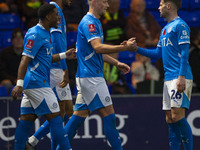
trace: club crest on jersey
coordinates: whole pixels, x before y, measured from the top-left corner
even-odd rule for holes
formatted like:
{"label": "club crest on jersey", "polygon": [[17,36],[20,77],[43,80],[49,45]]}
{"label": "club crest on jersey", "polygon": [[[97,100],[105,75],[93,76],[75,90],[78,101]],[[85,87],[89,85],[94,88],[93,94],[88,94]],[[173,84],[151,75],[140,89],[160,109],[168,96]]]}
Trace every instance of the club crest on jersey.
{"label": "club crest on jersey", "polygon": [[29,39],[26,45],[26,47],[32,49],[34,42],[34,41]]}
{"label": "club crest on jersey", "polygon": [[166,28],[163,32],[163,35],[167,34],[166,33]]}
{"label": "club crest on jersey", "polygon": [[89,31],[90,32],[95,32],[95,25],[94,24],[90,24],[88,25]]}

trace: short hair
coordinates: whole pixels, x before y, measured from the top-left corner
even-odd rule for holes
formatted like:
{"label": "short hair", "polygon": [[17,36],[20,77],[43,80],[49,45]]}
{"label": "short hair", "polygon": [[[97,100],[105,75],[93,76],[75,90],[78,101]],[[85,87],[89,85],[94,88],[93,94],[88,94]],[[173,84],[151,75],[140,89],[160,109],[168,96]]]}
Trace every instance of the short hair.
{"label": "short hair", "polygon": [[51,4],[45,4],[41,6],[38,11],[38,15],[39,19],[44,20],[48,14],[52,13],[54,8],[56,8],[56,6]]}
{"label": "short hair", "polygon": [[164,0],[164,3],[169,2],[170,2],[174,3],[177,8],[178,11],[181,7],[182,3],[182,1],[180,0]]}

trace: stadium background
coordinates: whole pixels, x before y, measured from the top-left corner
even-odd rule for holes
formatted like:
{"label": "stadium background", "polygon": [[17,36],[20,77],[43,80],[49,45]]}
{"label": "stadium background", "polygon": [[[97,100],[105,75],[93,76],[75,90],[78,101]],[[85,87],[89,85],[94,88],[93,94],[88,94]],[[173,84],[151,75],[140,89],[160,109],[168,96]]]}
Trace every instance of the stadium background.
{"label": "stadium background", "polygon": [[[121,134],[122,140],[124,143],[124,149],[149,150],[165,150],[169,149],[167,138],[167,126],[165,122],[165,118],[164,113],[161,109],[162,95],[154,95],[155,91],[150,90],[151,95],[135,95],[113,96],[114,105],[115,107],[118,120],[117,126]],[[14,132],[18,122],[20,101],[13,101],[12,99],[4,87],[0,87],[0,150],[13,150]],[[79,131],[78,134],[72,144],[73,149],[104,150],[111,149],[106,143],[105,137],[102,132],[102,125],[98,115],[93,113]],[[13,13],[0,14],[0,50],[5,47],[11,45],[11,36],[14,28],[20,28],[24,29],[24,25],[17,14]],[[200,94],[194,95],[193,93],[192,99],[191,108],[187,113],[187,117],[192,127],[194,138],[194,150],[200,150]],[[190,27],[200,27],[200,0],[182,0],[182,7],[178,14],[187,22]],[[166,20],[162,19],[158,11],[159,0],[146,0],[146,9],[151,12],[162,27],[166,24]],[[131,52],[121,52],[119,55],[119,60],[129,64],[135,59],[135,53]],[[121,0],[120,8],[124,11],[126,17],[130,11],[129,6],[131,0]],[[73,45],[76,41],[76,32],[72,31],[67,33],[68,45],[69,46]],[[49,138],[45,138],[38,146],[38,149],[50,149],[50,143]],[[40,124],[45,120],[40,118],[32,132],[37,129]],[[130,79],[130,75],[126,75],[127,81]],[[150,89],[149,85],[146,89]]]}

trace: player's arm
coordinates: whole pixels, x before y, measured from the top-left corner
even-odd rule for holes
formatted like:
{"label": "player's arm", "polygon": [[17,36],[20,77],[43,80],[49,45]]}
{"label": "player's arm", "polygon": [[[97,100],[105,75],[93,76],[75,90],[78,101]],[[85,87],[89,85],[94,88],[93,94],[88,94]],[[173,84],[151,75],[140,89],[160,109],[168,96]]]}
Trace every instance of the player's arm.
{"label": "player's arm", "polygon": [[187,70],[187,65],[189,57],[189,52],[190,36],[190,30],[188,26],[183,24],[179,24],[177,28],[178,42],[179,46],[178,47],[181,53],[180,61],[180,65],[179,76],[177,82],[177,91],[181,93],[182,92],[185,90],[186,84],[185,77]]}
{"label": "player's arm", "polygon": [[12,91],[12,97],[15,99],[17,99],[17,96],[20,95],[20,96],[22,95],[23,87],[23,82],[27,69],[28,65],[31,60],[31,58],[27,56],[22,56],[22,57],[18,70],[17,83],[13,90]]}
{"label": "player's arm", "polygon": [[[51,33],[53,42],[54,48],[56,51],[56,53],[61,53],[66,51],[66,49],[62,49],[62,44],[60,39],[63,38],[61,36],[61,32],[59,31],[52,31]],[[64,70],[68,69],[66,62],[65,58],[64,60],[63,58],[60,62],[63,69]]]}
{"label": "player's arm", "polygon": [[[63,49],[62,48],[62,44],[60,39],[62,38],[61,36],[61,32],[59,31],[52,31],[51,35],[52,35],[53,42],[54,48],[55,49],[57,53],[61,53],[67,51]],[[63,76],[62,80],[59,84],[59,85],[62,89],[64,87],[69,83],[68,70],[67,64],[65,59],[61,59],[63,60],[60,60],[60,63],[62,67],[63,71]]]}
{"label": "player's arm", "polygon": [[155,48],[157,49],[146,49],[139,47],[138,47],[136,51],[138,53],[144,56],[156,59],[158,59],[162,57],[162,48],[160,47]]}
{"label": "player's arm", "polygon": [[95,38],[97,39],[94,39],[91,41],[90,42],[95,51],[100,54],[107,54],[114,53],[127,50],[132,51],[134,48],[135,50],[136,44],[135,40],[129,40],[126,44],[122,45],[113,45],[103,44],[101,43],[101,39],[99,38]]}
{"label": "player's arm", "polygon": [[181,54],[180,67],[179,76],[177,82],[177,91],[181,93],[182,92],[185,90],[186,83],[185,78],[185,76],[187,72],[187,65],[189,57],[189,44],[187,43],[188,44],[183,44],[179,45],[179,49],[181,49]]}
{"label": "player's arm", "polygon": [[118,60],[106,54],[103,54],[103,61],[116,66],[117,68],[125,74],[127,74],[130,70],[130,68],[127,64],[119,62]]}
{"label": "player's arm", "polygon": [[61,60],[64,59],[76,59],[76,52],[74,51],[77,51],[73,48],[70,49],[65,52],[52,55],[52,62],[56,62]]}

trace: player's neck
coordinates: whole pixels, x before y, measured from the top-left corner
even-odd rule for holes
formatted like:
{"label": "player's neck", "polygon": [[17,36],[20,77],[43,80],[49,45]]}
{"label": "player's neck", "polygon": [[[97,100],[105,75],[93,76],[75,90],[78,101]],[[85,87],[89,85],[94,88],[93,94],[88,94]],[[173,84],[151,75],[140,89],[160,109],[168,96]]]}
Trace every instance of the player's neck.
{"label": "player's neck", "polygon": [[173,12],[167,16],[166,19],[168,23],[177,17],[178,17],[178,16],[177,12]]}
{"label": "player's neck", "polygon": [[50,30],[50,28],[48,24],[44,22],[41,21],[38,23],[48,31]]}
{"label": "player's neck", "polygon": [[92,15],[93,14],[98,20],[100,17],[101,16],[97,14],[95,10],[94,12],[94,9],[90,8],[89,11]]}

